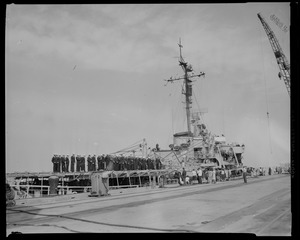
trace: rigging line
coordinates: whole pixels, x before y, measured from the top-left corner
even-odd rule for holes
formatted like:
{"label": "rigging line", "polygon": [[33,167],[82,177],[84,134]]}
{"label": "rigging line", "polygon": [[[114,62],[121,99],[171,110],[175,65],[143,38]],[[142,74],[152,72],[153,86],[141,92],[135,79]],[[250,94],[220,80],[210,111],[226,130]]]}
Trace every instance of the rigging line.
{"label": "rigging line", "polygon": [[125,149],[120,150],[115,152],[116,153],[127,151],[134,150],[140,148],[140,144],[136,144],[138,145],[135,145],[131,147],[129,147]]}
{"label": "rigging line", "polygon": [[[183,80],[181,87],[181,90],[180,101],[182,103],[185,103],[185,100],[186,100],[184,96],[183,98],[183,94],[186,90],[184,86],[185,86],[185,84]],[[178,108],[184,111],[181,113],[183,113],[182,116],[185,116],[183,119],[183,121],[181,129],[184,129],[185,127],[185,122],[186,118],[185,112],[187,110],[183,110],[186,109],[186,108],[185,104],[182,106],[184,107]]]}
{"label": "rigging line", "polygon": [[200,110],[200,106],[197,100],[195,91],[193,90],[195,89],[192,89],[194,96],[195,101],[197,105],[199,112]]}
{"label": "rigging line", "polygon": [[262,37],[262,31],[260,27],[260,32],[261,42],[260,40],[261,51],[263,62],[263,66],[262,64],[263,70],[262,68],[263,73],[264,83],[264,89],[266,102],[267,116],[268,131],[269,139],[270,152],[272,155],[272,149],[271,136],[270,125],[269,108],[268,99],[267,84],[265,74],[265,68],[264,57],[264,53],[262,43],[263,38]]}
{"label": "rigging line", "polygon": [[172,119],[172,135],[174,135],[174,119],[173,108],[171,114],[172,112],[172,117],[171,115]]}
{"label": "rigging line", "polygon": [[222,115],[222,123],[223,129],[223,133],[226,137],[225,128],[225,122],[224,124],[225,120],[225,115],[224,106],[223,104]]}
{"label": "rigging line", "polygon": [[[163,160],[170,156],[173,152],[174,151],[170,151],[170,153],[169,153],[165,156],[160,159]],[[155,154],[155,153],[154,152],[154,154]]]}
{"label": "rigging line", "polygon": [[[174,133],[174,113],[173,102],[171,99],[171,104],[172,102],[171,107],[172,105],[171,110],[171,119],[172,123],[171,128],[171,135],[168,135],[167,140],[167,145],[170,141],[170,140],[172,137]],[[174,89],[171,90],[173,90],[172,93],[169,94],[169,96],[173,96],[175,95],[174,93]]]}
{"label": "rigging line", "polygon": [[[204,114],[201,114],[201,122],[202,122],[206,125],[209,130],[210,128],[210,126],[207,122],[204,117]],[[195,83],[195,85],[199,92],[200,94],[201,89],[199,89],[199,88]],[[199,110],[200,112],[200,107]]]}
{"label": "rigging line", "polygon": [[[177,118],[181,109],[179,106],[180,106],[183,100],[182,98],[182,94],[180,92],[180,95],[178,97],[179,101],[178,99],[177,104],[175,107],[175,112],[174,117]],[[181,92],[183,88],[183,82],[181,86]],[[179,86],[180,87],[179,85],[176,90],[179,90]]]}
{"label": "rigging line", "polygon": [[[171,149],[170,153],[169,153],[165,156],[160,159],[163,160],[170,156],[174,151],[172,150]],[[184,154],[179,155],[179,157],[186,155],[189,151],[186,153],[182,153]],[[193,146],[192,144],[191,147]],[[196,144],[198,144],[197,142]],[[192,151],[191,149],[190,151]],[[175,154],[175,153],[174,152],[174,154]]]}
{"label": "rigging line", "polygon": [[[201,146],[201,142],[197,142],[196,140],[196,142],[190,145],[189,148],[189,149],[186,153],[186,154],[194,151],[194,149],[193,148],[199,145],[200,146]],[[183,155],[185,155],[184,153]]]}
{"label": "rigging line", "polygon": [[[202,92],[202,88],[204,88],[200,86],[199,88],[198,84],[195,84],[194,83],[194,87],[195,85],[201,97],[203,93]],[[200,78],[199,84],[201,85],[202,82]],[[195,82],[197,83],[199,81]],[[203,85],[203,84],[202,83],[202,85]],[[204,95],[204,97],[205,97],[205,96]]]}
{"label": "rigging line", "polygon": [[[174,101],[171,100],[172,106],[171,110],[172,126],[172,136],[174,133],[174,119],[176,116],[177,105],[176,107],[173,106],[176,105],[175,103],[174,105]],[[176,89],[175,90],[177,91],[174,91],[174,87],[172,90],[172,93],[169,94],[169,96],[173,96],[174,97],[178,91],[179,87],[178,85]],[[178,102],[177,104],[178,105]]]}
{"label": "rigging line", "polygon": [[[173,119],[176,115],[176,106],[175,108],[176,105],[173,100],[172,98],[171,100],[172,114],[172,122],[173,124]],[[172,95],[174,99],[174,96],[176,100],[174,88],[173,91],[170,96]]]}
{"label": "rigging line", "polygon": [[109,154],[113,154],[121,151],[126,150],[133,147],[137,146],[140,142],[143,142],[143,138],[142,140],[140,140],[132,144],[127,147],[112,153]]}
{"label": "rigging line", "polygon": [[[194,90],[193,88],[194,98],[196,103],[198,107],[199,112],[202,112],[201,111],[200,106],[197,100],[196,95]],[[202,122],[208,127],[210,126],[205,122],[207,121],[204,121],[204,118],[202,114],[200,113],[201,121]],[[200,93],[200,91],[197,85],[195,85],[199,91]]]}

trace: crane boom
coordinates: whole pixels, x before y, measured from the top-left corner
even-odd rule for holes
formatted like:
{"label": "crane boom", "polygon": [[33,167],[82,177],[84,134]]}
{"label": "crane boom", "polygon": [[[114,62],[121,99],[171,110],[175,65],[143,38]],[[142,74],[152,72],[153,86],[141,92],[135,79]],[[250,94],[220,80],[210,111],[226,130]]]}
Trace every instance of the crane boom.
{"label": "crane boom", "polygon": [[271,29],[260,13],[257,14],[261,22],[266,33],[270,43],[279,67],[280,71],[278,75],[281,80],[281,78],[283,79],[287,89],[289,96],[290,94],[290,66],[286,58],[273,31]]}

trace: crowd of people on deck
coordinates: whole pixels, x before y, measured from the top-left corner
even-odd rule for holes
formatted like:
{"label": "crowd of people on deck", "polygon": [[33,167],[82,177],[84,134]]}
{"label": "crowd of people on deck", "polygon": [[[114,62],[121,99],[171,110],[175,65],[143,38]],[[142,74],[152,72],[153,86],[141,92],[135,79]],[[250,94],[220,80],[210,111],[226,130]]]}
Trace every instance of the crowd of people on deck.
{"label": "crowd of people on deck", "polygon": [[162,164],[159,158],[155,158],[155,159],[139,157],[132,156],[114,155],[104,154],[96,156],[97,155],[88,155],[87,157],[84,155],[76,155],[74,154],[69,157],[69,155],[60,155],[54,154],[52,158],[53,168],[53,172],[85,172],[104,170],[124,171],[125,170],[147,170],[162,169]]}

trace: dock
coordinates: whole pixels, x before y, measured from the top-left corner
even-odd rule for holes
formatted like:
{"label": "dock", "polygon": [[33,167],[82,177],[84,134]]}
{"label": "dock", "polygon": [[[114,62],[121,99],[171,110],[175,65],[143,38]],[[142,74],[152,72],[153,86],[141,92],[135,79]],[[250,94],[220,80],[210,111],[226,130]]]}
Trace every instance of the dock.
{"label": "dock", "polygon": [[20,204],[23,200],[18,200],[17,206],[6,210],[7,235],[13,232],[30,233],[85,233],[130,232],[191,232],[206,233],[210,232],[219,233],[250,233],[260,236],[291,236],[291,198],[290,175],[286,174],[249,178],[247,185],[240,180],[225,182],[220,182],[216,184],[200,184],[184,186],[172,184],[165,188],[139,187],[141,188],[115,189],[110,191],[110,196],[95,198],[89,198],[86,193],[49,198],[32,199],[27,199],[27,203]]}

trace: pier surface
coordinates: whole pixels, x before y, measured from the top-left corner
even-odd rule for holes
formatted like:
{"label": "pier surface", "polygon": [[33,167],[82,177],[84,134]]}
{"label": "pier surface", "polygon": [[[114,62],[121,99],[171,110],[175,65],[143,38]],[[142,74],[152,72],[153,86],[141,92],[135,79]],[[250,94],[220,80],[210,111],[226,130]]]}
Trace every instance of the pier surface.
{"label": "pier surface", "polygon": [[164,188],[143,187],[131,189],[115,189],[110,191],[110,196],[98,197],[88,197],[88,193],[42,198],[17,200],[17,206],[6,209],[7,236],[13,232],[30,233],[92,233],[115,232],[190,232],[231,233],[253,233],[259,236],[291,236],[291,196],[290,175],[281,174],[248,179],[248,183],[244,184],[242,179],[214,184],[199,184],[184,186],[168,185]]}

